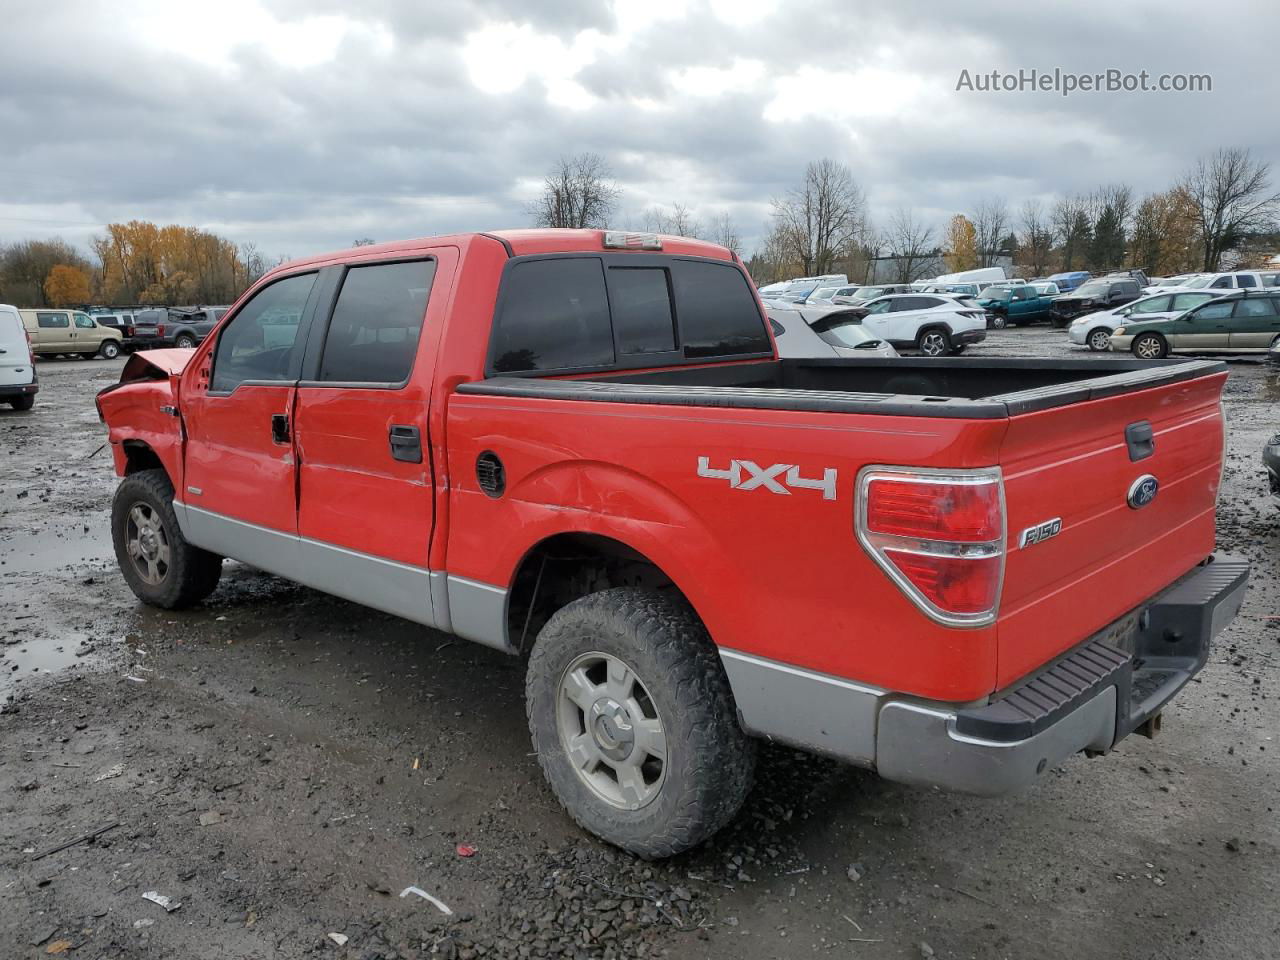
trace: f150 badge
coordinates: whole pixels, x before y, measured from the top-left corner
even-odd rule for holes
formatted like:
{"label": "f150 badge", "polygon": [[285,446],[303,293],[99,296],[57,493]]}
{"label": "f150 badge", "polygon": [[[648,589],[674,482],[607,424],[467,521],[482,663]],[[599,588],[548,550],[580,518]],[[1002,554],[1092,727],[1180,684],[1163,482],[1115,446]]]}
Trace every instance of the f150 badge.
{"label": "f150 badge", "polygon": [[1059,534],[1062,528],[1062,518],[1054,518],[1023,530],[1019,538],[1019,548],[1025,548],[1038,544]]}
{"label": "f150 badge", "polygon": [[747,491],[762,488],[779,495],[790,495],[794,489],[809,489],[822,491],[824,500],[837,500],[837,469],[824,467],[821,479],[802,477],[798,466],[783,463],[762,467],[752,461],[732,459],[726,469],[712,468],[709,457],[699,456],[698,461],[697,476],[705,478],[727,480],[732,489]]}

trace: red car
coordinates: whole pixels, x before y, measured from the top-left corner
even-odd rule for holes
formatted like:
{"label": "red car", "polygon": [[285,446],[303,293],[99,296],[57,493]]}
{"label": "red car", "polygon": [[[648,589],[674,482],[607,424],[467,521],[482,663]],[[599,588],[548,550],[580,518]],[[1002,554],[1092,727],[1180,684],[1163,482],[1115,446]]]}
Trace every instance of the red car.
{"label": "red car", "polygon": [[756,736],[870,767],[897,781],[991,795],[1029,784],[1074,752],[1104,753],[1133,730],[1153,733],[1166,702],[1205,664],[1211,639],[1239,609],[1249,565],[1213,554],[1224,437],[1222,363],[1204,361],[916,359],[777,360],[765,314],[741,263],[729,250],[689,239],[595,231],[536,230],[452,236],[353,249],[280,266],[242,297],[197,350],[138,353],[98,400],[120,477],[111,520],[121,572],[142,601],[170,609],[198,602],[215,590],[225,557],[514,654],[528,652],[527,708],[534,745],[553,791],[582,826],[643,857],[668,856],[702,841],[734,816],[751,783]]}

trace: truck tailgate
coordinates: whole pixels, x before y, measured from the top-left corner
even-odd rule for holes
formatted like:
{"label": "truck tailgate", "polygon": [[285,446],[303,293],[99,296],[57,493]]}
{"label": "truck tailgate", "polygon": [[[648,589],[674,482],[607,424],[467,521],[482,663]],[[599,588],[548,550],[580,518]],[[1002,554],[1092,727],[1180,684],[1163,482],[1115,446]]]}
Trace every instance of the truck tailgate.
{"label": "truck tailgate", "polygon": [[[999,457],[1005,480],[1008,550],[998,626],[998,688],[1003,688],[1135,608],[1205,558],[1215,548],[1215,504],[1219,486],[1224,434],[1220,395],[1227,374],[1216,374],[1011,416]],[[1158,484],[1154,498],[1144,505],[1130,505],[1129,493],[1136,481],[1149,474]],[[1149,422],[1154,446],[1148,455],[1139,439],[1130,444],[1125,428]],[[1040,537],[1023,533],[1034,528],[1044,531]]]}

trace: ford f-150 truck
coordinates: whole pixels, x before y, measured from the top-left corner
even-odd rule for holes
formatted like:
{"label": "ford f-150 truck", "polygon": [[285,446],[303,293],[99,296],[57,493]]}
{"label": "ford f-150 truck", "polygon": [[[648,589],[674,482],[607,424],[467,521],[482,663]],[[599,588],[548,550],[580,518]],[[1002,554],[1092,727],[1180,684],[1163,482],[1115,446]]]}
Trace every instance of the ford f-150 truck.
{"label": "ford f-150 truck", "polygon": [[136,353],[97,401],[121,478],[110,521],[122,575],[141,600],[167,609],[195,604],[215,590],[225,557],[527,659],[527,714],[534,746],[552,790],[579,824],[642,857],[668,856],[702,841],[734,816],[751,783],[755,738],[767,738],[871,768],[893,780],[993,796],[1033,783],[1075,752],[1104,753],[1133,731],[1154,733],[1166,703],[1206,662],[1212,638],[1238,611],[1248,564],[1215,554],[1215,509],[1222,471],[1224,366],[1212,361],[911,359],[778,360],[762,306],[739,259],[726,249],[690,239],[595,231],[532,230],[442,237],[353,249],[279,266],[240,298],[200,348]]}

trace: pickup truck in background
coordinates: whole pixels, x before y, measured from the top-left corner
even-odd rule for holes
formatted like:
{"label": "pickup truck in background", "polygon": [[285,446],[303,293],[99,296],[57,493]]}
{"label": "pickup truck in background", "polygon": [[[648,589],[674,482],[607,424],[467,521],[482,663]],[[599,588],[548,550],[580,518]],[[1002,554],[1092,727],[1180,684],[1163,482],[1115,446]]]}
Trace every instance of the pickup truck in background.
{"label": "pickup truck in background", "polygon": [[1085,314],[1119,307],[1137,300],[1142,294],[1142,286],[1138,280],[1130,277],[1109,276],[1091,279],[1069,293],[1053,298],[1049,314],[1051,323],[1056,327],[1067,327],[1074,318]]}
{"label": "pickup truck in background", "polygon": [[1001,328],[1007,325],[1021,326],[1047,319],[1054,297],[1029,284],[990,285],[979,295],[978,305],[992,319],[991,326]]}
{"label": "pickup truck in background", "polygon": [[531,230],[441,237],[346,250],[280,266],[247,291],[200,348],[136,353],[97,401],[121,481],[112,506],[113,541],[122,574],[139,599],[166,609],[198,603],[216,590],[225,557],[512,654],[528,654],[525,700],[533,745],[551,788],[573,819],[608,841],[644,857],[666,857],[697,844],[734,817],[751,784],[755,738],[767,738],[863,766],[902,782],[994,796],[1034,783],[1075,752],[1104,753],[1133,731],[1154,733],[1167,702],[1205,665],[1211,641],[1240,607],[1249,565],[1213,552],[1225,430],[1220,402],[1226,367],[1213,361],[778,358],[762,306],[739,259],[727,249],[691,239],[583,230]]}
{"label": "pickup truck in background", "polygon": [[228,307],[171,307],[149,309],[136,312],[134,320],[133,345],[135,349],[153,349],[166,346],[188,349],[197,346],[211,333],[217,323],[227,311]]}

